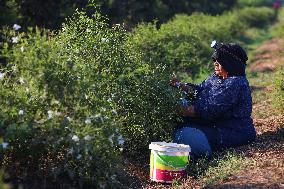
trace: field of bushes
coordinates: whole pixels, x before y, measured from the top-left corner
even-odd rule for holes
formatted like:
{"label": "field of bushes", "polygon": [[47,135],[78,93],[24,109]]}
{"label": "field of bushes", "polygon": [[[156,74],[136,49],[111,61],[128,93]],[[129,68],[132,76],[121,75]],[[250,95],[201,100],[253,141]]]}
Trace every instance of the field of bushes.
{"label": "field of bushes", "polygon": [[[284,69],[283,67],[279,69],[276,75],[276,79],[274,83],[276,94],[275,92],[274,99],[274,103],[279,110],[283,112],[284,112]],[[282,38],[284,34],[284,13],[283,8],[279,13],[278,19],[278,23],[271,29],[273,36],[275,36],[277,38]]]}
{"label": "field of bushes", "polygon": [[[157,26],[157,22],[140,23],[129,32],[122,24],[113,24],[97,10],[89,14],[91,8],[78,10],[62,24],[58,31],[34,27],[21,28],[19,24],[3,26],[1,30],[0,79],[0,110],[0,164],[3,172],[1,177],[8,183],[26,188],[106,188],[121,188],[125,186],[118,177],[124,158],[144,160],[148,157],[148,146],[151,141],[171,141],[172,131],[180,121],[175,109],[184,93],[168,85],[173,71],[181,75],[183,80],[197,82],[212,71],[210,42],[215,39],[226,42],[238,42],[245,46],[245,42],[241,37],[248,28],[261,28],[266,27],[275,20],[274,11],[268,7],[244,7],[239,4],[239,8],[228,11],[218,15],[210,15],[206,13],[178,14]],[[277,85],[279,90],[279,102],[283,102],[284,78],[283,72],[280,72]]]}

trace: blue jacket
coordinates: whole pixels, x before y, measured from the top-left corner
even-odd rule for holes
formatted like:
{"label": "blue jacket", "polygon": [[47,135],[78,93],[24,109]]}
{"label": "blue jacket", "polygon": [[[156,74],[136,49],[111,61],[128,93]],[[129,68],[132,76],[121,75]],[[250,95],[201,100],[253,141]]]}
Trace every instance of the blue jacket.
{"label": "blue jacket", "polygon": [[215,149],[233,147],[247,144],[254,140],[256,136],[256,132],[251,118],[252,106],[252,101],[251,92],[247,78],[244,76],[234,76],[223,79],[219,78],[217,75],[213,74],[200,84],[198,85],[191,85],[198,91],[197,98],[193,101],[193,105],[197,114],[197,118],[195,123],[193,122],[192,126],[202,130],[206,135],[214,150]]}

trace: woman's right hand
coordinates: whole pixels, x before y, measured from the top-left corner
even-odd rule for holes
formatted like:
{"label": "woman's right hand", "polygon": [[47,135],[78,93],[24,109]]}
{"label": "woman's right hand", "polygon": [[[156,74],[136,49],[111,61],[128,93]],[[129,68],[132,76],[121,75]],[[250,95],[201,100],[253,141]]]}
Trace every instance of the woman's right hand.
{"label": "woman's right hand", "polygon": [[170,85],[174,87],[179,87],[181,83],[180,82],[180,81],[174,72],[172,75],[172,79],[170,81]]}
{"label": "woman's right hand", "polygon": [[180,87],[183,91],[188,92],[189,88],[189,86],[184,83],[180,82],[180,81],[176,75],[174,72],[172,76],[174,77],[170,80],[170,85],[174,87]]}

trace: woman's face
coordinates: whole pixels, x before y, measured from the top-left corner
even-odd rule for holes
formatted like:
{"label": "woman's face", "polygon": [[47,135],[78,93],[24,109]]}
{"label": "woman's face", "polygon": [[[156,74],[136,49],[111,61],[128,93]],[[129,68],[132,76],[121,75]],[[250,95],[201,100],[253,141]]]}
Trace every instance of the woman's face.
{"label": "woman's face", "polygon": [[214,63],[214,68],[215,74],[221,77],[226,78],[227,78],[228,74],[228,72],[222,67],[220,63],[219,64],[217,60],[215,60]]}

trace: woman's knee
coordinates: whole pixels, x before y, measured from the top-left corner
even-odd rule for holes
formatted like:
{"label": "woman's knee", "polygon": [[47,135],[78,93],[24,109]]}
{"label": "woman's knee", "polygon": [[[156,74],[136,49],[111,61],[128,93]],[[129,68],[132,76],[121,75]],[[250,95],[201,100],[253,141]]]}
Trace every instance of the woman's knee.
{"label": "woman's knee", "polygon": [[186,144],[190,146],[191,148],[192,154],[196,155],[197,156],[209,156],[212,154],[212,150],[209,143],[207,138],[205,134],[200,130],[195,128],[186,127],[176,130],[176,131],[174,135],[173,142],[178,143]]}

